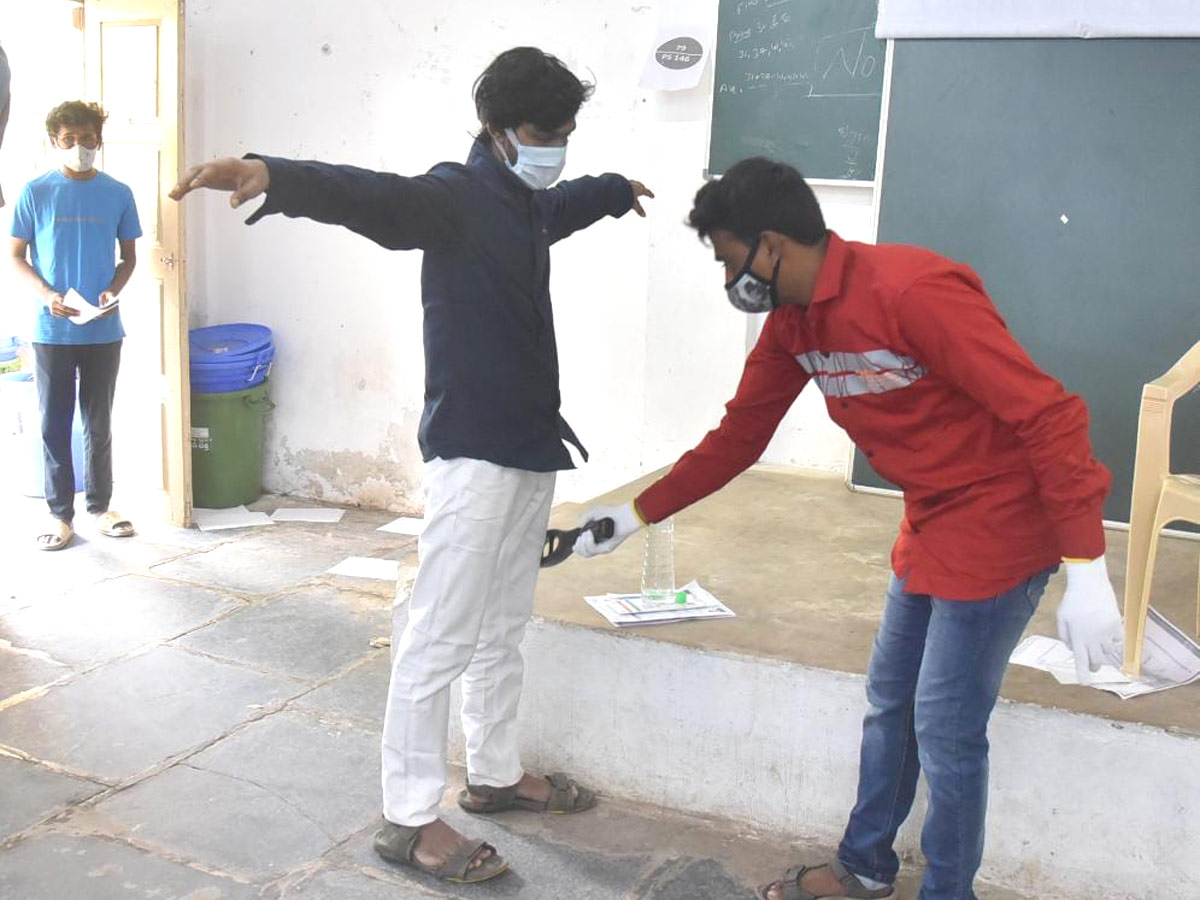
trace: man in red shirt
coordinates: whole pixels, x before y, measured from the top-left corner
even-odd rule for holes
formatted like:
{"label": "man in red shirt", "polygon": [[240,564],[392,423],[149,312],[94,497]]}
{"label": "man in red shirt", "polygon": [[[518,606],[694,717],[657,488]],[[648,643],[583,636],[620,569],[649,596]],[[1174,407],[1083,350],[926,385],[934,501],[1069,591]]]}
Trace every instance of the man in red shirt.
{"label": "man in red shirt", "polygon": [[920,248],[847,242],[826,229],[816,198],[798,171],[762,157],[742,161],[698,192],[689,221],[725,266],[727,298],[741,312],[769,314],[723,421],[661,479],[624,506],[590,510],[583,522],[611,516],[616,524],[614,537],[600,543],[586,530],[574,548],[583,557],[609,552],[648,522],[658,522],[723,487],[760,457],[785,413],[808,381],[816,381],[834,421],[844,428],[882,476],[904,488],[905,516],[892,555],[893,574],[869,665],[858,796],[835,861],[817,867],[798,867],[759,891],[764,900],[892,898],[899,865],[893,839],[911,808],[920,771],[924,771],[931,796],[921,841],[927,864],[919,900],[976,900],[972,884],[982,856],[987,790],[988,726],[1006,664],[1054,571],[1065,562],[1069,585],[1058,612],[1059,634],[1074,651],[1081,682],[1107,658],[1120,659],[1120,616],[1105,566],[1101,508],[1111,475],[1091,454],[1086,405],[1037,367],[1012,337],[973,270]]}

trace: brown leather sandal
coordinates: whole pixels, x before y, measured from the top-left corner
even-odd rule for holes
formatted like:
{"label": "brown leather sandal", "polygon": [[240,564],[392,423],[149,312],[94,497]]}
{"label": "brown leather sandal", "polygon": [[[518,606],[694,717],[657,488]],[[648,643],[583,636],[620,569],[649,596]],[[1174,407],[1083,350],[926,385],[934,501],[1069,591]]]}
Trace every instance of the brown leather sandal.
{"label": "brown leather sandal", "polygon": [[[415,853],[424,826],[400,826],[385,820],[374,838],[374,850],[382,857],[391,862],[411,867],[444,881],[463,884],[473,884],[490,880],[506,872],[510,866],[496,853],[495,848],[481,840],[467,842],[437,866],[426,865],[416,858]],[[485,850],[491,853],[479,866],[471,866]]]}
{"label": "brown leather sandal", "polygon": [[[777,896],[777,900],[890,900],[895,897],[894,887],[890,885],[882,889],[872,890],[865,887],[856,876],[835,860],[827,865],[813,866],[797,866],[788,870],[782,879],[760,886],[757,890],[757,896],[762,900],[768,900],[768,892],[773,888],[782,888],[782,893]],[[837,894],[814,894],[799,885],[805,873],[821,868],[829,868],[842,885],[842,892]]]}
{"label": "brown leather sandal", "polygon": [[594,807],[598,799],[596,793],[583,787],[563,773],[554,773],[546,777],[552,790],[547,801],[538,801],[518,796],[518,784],[501,788],[470,784],[459,794],[458,805],[467,812],[479,814],[497,813],[513,809],[520,809],[551,814],[571,814],[585,811]]}

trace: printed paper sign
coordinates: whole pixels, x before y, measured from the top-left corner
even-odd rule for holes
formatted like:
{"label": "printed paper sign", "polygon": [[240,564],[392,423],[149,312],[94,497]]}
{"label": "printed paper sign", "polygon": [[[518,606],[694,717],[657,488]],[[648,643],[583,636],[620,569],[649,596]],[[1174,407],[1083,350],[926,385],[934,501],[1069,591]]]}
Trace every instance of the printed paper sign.
{"label": "printed paper sign", "polygon": [[691,89],[699,84],[712,43],[712,30],[709,26],[668,24],[659,26],[654,49],[647,60],[639,85],[648,89],[669,91]]}

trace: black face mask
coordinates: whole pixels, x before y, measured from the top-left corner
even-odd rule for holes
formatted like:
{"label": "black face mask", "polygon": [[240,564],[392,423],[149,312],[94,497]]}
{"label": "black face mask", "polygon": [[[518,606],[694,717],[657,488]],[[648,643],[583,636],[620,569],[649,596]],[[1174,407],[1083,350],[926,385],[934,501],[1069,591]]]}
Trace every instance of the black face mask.
{"label": "black face mask", "polygon": [[779,306],[777,286],[781,260],[777,262],[770,280],[765,279],[753,272],[751,268],[762,238],[756,238],[752,245],[743,268],[735,278],[724,286],[730,303],[738,310],[747,313],[767,313]]}

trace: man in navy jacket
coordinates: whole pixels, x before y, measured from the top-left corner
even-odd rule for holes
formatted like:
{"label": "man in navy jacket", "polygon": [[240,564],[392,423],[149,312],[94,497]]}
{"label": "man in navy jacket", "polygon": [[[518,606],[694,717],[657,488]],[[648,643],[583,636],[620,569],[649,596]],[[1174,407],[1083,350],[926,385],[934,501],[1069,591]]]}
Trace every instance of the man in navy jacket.
{"label": "man in navy jacket", "polygon": [[587,453],[560,413],[559,372],[549,288],[549,245],[605,217],[643,211],[638,198],[654,196],[642,184],[614,174],[558,182],[577,111],[592,91],[557,59],[533,47],[503,52],[478,78],[473,92],[482,128],[464,165],[445,162],[416,178],[249,154],[244,160],[224,159],[190,169],[171,194],[176,200],[199,186],[231,191],[233,207],[265,192],[267,200],[248,222],[276,213],[342,225],[390,249],[421,249],[427,393],[418,437],[427,468],[425,528],[405,626],[393,641],[394,658],[383,738],[383,824],[374,846],[385,857],[454,881],[483,881],[508,867],[490,845],[465,839],[436,815],[446,785],[445,755],[450,684],[461,674],[468,782],[458,801],[468,811],[486,813],[517,807],[571,813],[592,807],[596,795],[564,776],[538,777],[525,773],[519,760],[516,716],[524,668],[519,646],[529,617],[557,470],[573,466],[564,441]]}

